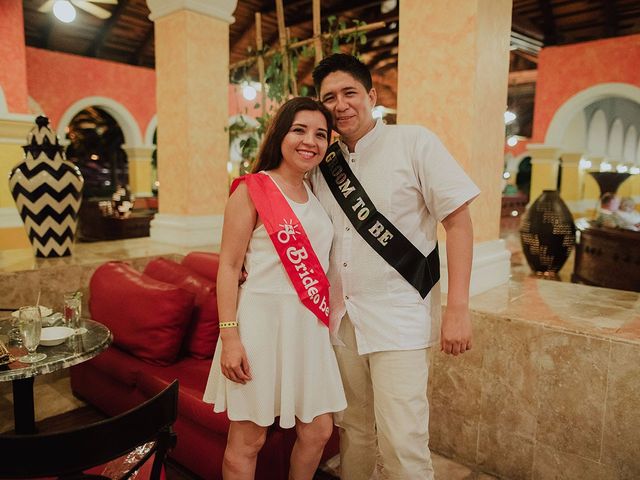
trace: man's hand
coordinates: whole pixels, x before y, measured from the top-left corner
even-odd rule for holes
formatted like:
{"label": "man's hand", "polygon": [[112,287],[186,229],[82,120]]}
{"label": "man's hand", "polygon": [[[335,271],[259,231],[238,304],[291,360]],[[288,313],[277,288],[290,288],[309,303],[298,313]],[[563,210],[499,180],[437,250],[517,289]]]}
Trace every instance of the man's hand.
{"label": "man's hand", "polygon": [[463,353],[472,348],[472,330],[470,316],[468,307],[464,306],[447,306],[443,317],[441,331],[441,349],[444,353],[456,356]]}
{"label": "man's hand", "polygon": [[234,382],[244,384],[252,378],[246,352],[239,338],[227,338],[222,341],[221,370],[225,377]]}
{"label": "man's hand", "polygon": [[468,306],[469,298],[469,288],[473,246],[473,231],[468,206],[464,204],[441,221],[446,231],[446,243],[448,271],[448,283],[447,306],[443,318],[441,332],[441,348],[445,353],[457,355],[466,351],[471,348],[472,330]]}

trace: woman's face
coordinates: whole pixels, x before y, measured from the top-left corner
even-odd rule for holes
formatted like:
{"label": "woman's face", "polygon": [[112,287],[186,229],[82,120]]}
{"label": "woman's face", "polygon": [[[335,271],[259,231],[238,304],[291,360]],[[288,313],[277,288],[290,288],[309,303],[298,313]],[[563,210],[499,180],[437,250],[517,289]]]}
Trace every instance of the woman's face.
{"label": "woman's face", "polygon": [[296,113],[292,124],[284,138],[281,145],[281,151],[283,160],[283,164],[298,171],[305,172],[310,170],[320,163],[325,155],[328,145],[328,137],[327,124],[325,118],[322,113],[318,111],[303,110]]}

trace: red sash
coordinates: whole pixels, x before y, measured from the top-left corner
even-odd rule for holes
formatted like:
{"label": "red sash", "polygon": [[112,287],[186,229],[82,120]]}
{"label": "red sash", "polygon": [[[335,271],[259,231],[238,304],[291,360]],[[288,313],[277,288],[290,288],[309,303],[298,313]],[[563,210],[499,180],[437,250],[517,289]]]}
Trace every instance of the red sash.
{"label": "red sash", "polygon": [[276,184],[267,174],[249,174],[233,180],[230,192],[231,194],[243,180],[246,184],[251,198],[280,259],[302,303],[325,325],[329,327],[329,282],[306,234],[300,222]]}

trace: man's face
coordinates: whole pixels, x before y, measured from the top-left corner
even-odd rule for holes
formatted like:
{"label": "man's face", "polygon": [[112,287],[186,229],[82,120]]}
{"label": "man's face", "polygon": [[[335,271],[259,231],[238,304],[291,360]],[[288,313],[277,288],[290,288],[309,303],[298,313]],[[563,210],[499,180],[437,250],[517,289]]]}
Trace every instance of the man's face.
{"label": "man's face", "polygon": [[325,77],[320,86],[320,100],[333,116],[335,130],[344,137],[352,141],[356,141],[363,137],[373,126],[375,122],[372,116],[372,109],[375,105],[377,96],[374,87],[368,93],[364,86],[349,73],[341,71],[336,71]]}

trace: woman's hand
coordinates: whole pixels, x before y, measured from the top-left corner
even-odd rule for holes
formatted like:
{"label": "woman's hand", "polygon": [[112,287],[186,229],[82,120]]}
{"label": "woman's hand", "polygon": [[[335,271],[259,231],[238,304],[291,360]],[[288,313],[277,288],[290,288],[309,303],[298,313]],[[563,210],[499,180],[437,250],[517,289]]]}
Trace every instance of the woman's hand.
{"label": "woman's hand", "polygon": [[235,338],[227,338],[222,341],[221,370],[223,375],[230,380],[237,383],[244,384],[251,379],[250,368],[245,350],[239,337]]}

